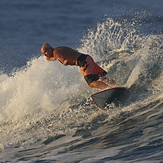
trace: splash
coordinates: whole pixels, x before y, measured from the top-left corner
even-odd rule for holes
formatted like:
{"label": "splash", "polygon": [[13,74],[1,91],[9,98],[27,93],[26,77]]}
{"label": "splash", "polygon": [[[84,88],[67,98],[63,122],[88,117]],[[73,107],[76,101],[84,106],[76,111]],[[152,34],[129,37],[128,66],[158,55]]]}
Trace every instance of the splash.
{"label": "splash", "polygon": [[[0,145],[9,146],[13,144],[8,142],[14,142],[14,144],[20,144],[26,139],[30,139],[31,135],[39,134],[39,138],[47,135],[54,134],[54,132],[62,132],[67,129],[71,128],[71,125],[78,125],[77,119],[80,117],[79,122],[80,124],[85,120],[84,116],[79,115],[80,109],[73,113],[72,109],[69,107],[79,108],[79,104],[88,97],[88,93],[84,88],[82,91],[82,79],[80,74],[76,67],[65,67],[56,62],[46,62],[44,57],[42,56],[38,58],[35,58],[28,62],[26,66],[16,71],[12,75],[8,76],[4,74],[1,75],[0,92],[0,101],[1,105],[0,112],[1,132],[0,130],[3,140],[0,139],[0,142],[5,142],[8,144],[2,143]],[[25,145],[31,142],[37,141],[37,135],[35,140],[25,141]],[[82,93],[83,90],[86,93]]]}
{"label": "splash", "polygon": [[[134,92],[139,92],[139,90],[152,90],[152,92],[155,92],[155,89],[160,90],[160,83],[161,73],[163,68],[162,49],[163,39],[163,35],[159,34],[155,35],[149,34],[151,35],[144,35],[141,33],[139,33],[139,29],[135,25],[134,19],[131,23],[124,20],[121,23],[110,18],[106,18],[105,22],[98,23],[96,28],[88,30],[88,35],[84,36],[81,42],[81,47],[78,49],[87,54],[91,54],[94,58],[108,73],[108,77],[112,78],[117,81],[119,85],[134,89]],[[153,89],[153,83],[157,83],[154,81],[159,81],[158,84],[158,88],[156,88],[156,84]]]}
{"label": "splash", "polygon": [[163,66],[162,61],[163,63],[163,59],[162,55],[163,51],[162,49],[163,37],[162,35],[156,35],[158,36],[153,35],[149,35],[151,36],[148,36],[143,40],[141,49],[138,50],[134,55],[134,66],[126,84],[129,88],[130,87],[134,84],[139,84],[140,87],[143,87],[147,89],[151,87],[152,83],[159,79],[161,76],[161,74]]}
{"label": "splash", "polygon": [[82,46],[80,49],[85,53],[91,54],[93,56],[99,61],[100,60],[106,59],[106,57],[111,60],[115,57],[110,54],[114,52],[130,51],[134,51],[141,46],[141,41],[140,43],[141,37],[136,33],[136,29],[133,26],[133,24],[127,24],[124,22],[123,24],[110,18],[106,18],[103,23],[98,23],[96,29],[89,29],[88,31],[88,35],[84,36],[84,37],[81,41]]}
{"label": "splash", "polygon": [[[7,146],[8,142],[19,144],[25,144],[37,142],[38,140],[57,133],[62,134],[66,131],[71,132],[79,127],[87,127],[101,121],[108,121],[122,112],[122,109],[116,108],[112,111],[101,114],[95,106],[91,102],[89,98],[92,93],[97,92],[97,90],[88,87],[81,75],[77,67],[70,66],[65,67],[56,62],[46,62],[44,57],[43,56],[35,58],[28,62],[26,66],[14,72],[9,76],[2,73],[0,75],[0,100],[1,106],[0,110],[1,134],[3,138],[1,145]],[[81,52],[92,55],[95,60],[108,72],[108,76],[114,79],[122,86],[132,87],[135,92],[139,90],[159,90],[163,87],[161,85],[163,64],[162,51],[163,36],[159,35],[155,36],[151,35],[143,37],[137,34],[133,24],[120,23],[108,18],[103,22],[97,24],[97,29],[89,29],[88,34],[81,41],[81,46],[77,49]],[[132,108],[126,107],[123,111],[125,111]]]}
{"label": "splash", "polygon": [[[15,72],[9,77],[3,76],[7,77],[1,83],[1,87],[0,92],[1,96],[0,101],[1,99],[1,112],[3,112],[3,118],[6,117],[6,119],[17,119],[23,115],[33,114],[34,113],[42,108],[47,111],[55,107],[57,108],[60,105],[70,97],[73,98],[74,94],[73,95],[74,90],[78,90],[79,85],[77,81],[78,77],[80,79],[78,72],[74,68],[70,68],[69,70],[64,67],[62,67],[58,64],[49,63],[45,62],[44,57],[37,58],[39,59],[34,59],[28,63],[26,67],[20,70]],[[70,79],[73,78],[73,80]]]}

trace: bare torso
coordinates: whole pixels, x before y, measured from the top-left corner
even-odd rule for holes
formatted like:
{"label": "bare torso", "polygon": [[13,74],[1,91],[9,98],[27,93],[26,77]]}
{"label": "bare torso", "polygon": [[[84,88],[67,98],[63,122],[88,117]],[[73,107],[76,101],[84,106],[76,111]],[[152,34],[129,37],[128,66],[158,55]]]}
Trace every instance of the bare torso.
{"label": "bare torso", "polygon": [[70,48],[66,47],[57,47],[59,48],[55,48],[53,52],[54,55],[57,60],[62,63],[65,61],[63,60],[67,60],[66,66],[67,65],[77,65],[78,67],[78,62],[77,60],[82,53],[80,53]]}

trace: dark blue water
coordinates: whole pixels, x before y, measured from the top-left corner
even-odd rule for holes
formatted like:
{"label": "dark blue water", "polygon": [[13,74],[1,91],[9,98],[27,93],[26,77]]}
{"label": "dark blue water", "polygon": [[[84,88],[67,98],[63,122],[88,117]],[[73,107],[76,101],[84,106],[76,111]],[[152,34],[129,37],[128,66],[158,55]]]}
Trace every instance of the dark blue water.
{"label": "dark blue water", "polygon": [[[163,104],[163,37],[162,33],[163,17],[163,2],[159,0],[151,1],[139,0],[135,1],[123,0],[110,1],[106,0],[95,0],[85,1],[77,0],[55,1],[25,1],[17,0],[9,2],[10,1],[0,0],[0,7],[0,110],[0,162],[108,162],[112,163],[123,162],[163,162],[163,110],[162,112]],[[108,76],[116,80],[119,85],[130,87],[130,92],[121,106],[116,106],[113,104],[107,106],[105,111],[101,111],[97,109],[90,98],[91,94],[100,91],[88,87],[81,75],[77,67],[70,66],[65,67],[56,62],[47,62],[44,57],[40,52],[41,45],[47,42],[55,47],[60,46],[68,46],[84,53],[90,54],[100,66],[101,66],[108,72]]]}

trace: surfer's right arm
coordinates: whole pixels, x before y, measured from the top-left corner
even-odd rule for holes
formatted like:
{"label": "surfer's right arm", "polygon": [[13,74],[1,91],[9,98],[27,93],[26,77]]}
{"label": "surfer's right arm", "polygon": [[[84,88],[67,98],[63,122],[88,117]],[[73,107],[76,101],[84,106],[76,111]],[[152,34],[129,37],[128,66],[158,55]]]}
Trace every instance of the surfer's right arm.
{"label": "surfer's right arm", "polygon": [[54,50],[55,56],[55,57],[62,65],[67,66],[68,64],[68,60],[65,56],[65,54],[60,50],[56,49]]}
{"label": "surfer's right arm", "polygon": [[55,59],[53,57],[49,58],[50,57],[46,57],[46,60],[49,61],[54,61]]}
{"label": "surfer's right arm", "polygon": [[68,59],[66,59],[62,61],[60,60],[58,60],[62,65],[67,66],[68,64]]}

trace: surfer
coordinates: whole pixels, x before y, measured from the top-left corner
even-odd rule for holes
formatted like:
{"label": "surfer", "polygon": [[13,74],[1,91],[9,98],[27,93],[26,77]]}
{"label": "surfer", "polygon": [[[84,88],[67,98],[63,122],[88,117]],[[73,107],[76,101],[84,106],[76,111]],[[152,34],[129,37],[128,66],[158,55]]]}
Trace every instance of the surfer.
{"label": "surfer", "polygon": [[86,81],[89,86],[92,87],[100,89],[104,89],[114,85],[116,84],[114,80],[110,79],[108,79],[105,75],[108,73],[96,64],[91,56],[84,54],[81,53],[68,47],[58,47],[54,49],[50,44],[46,43],[44,44],[43,44],[41,48],[41,52],[45,55],[47,61],[53,61],[58,60],[61,64],[65,66],[70,65],[75,65],[80,67],[80,70]]}

